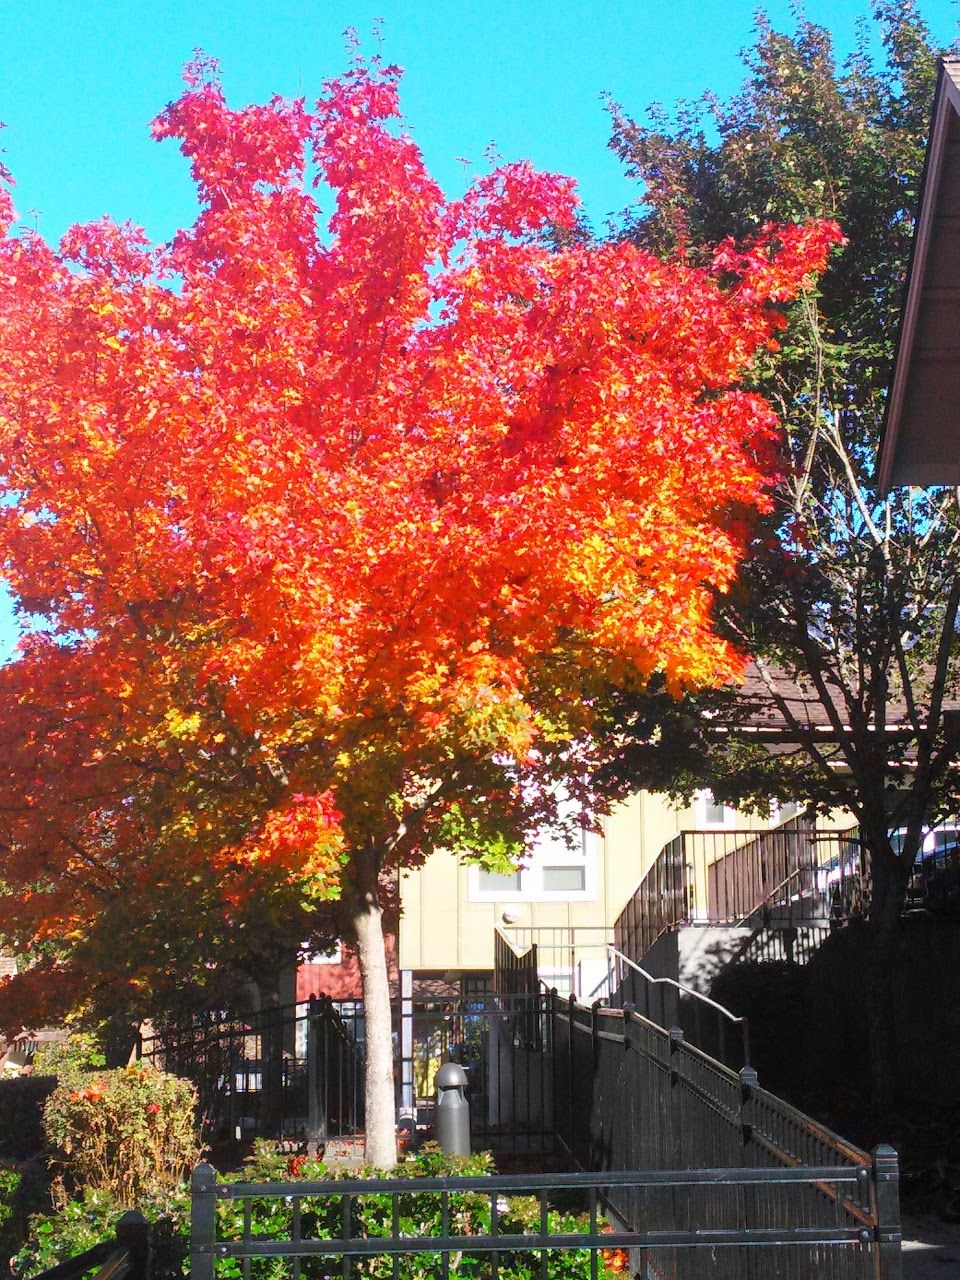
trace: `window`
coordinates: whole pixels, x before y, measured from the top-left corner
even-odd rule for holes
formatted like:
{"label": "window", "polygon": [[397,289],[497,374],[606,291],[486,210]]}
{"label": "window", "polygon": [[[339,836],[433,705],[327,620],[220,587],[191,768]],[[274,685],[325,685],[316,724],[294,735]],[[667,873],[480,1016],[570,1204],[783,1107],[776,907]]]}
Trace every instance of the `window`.
{"label": "window", "polygon": [[703,791],[697,794],[694,805],[695,823],[698,829],[708,829],[727,828],[735,826],[737,816],[736,811],[730,807],[716,801],[710,791]]}
{"label": "window", "polygon": [[704,800],[703,805],[703,818],[705,825],[711,826],[718,825],[720,826],[725,825],[725,817],[726,807],[722,804],[716,803],[711,796]]}
{"label": "window", "polygon": [[509,901],[531,901],[576,898],[586,900],[595,896],[594,869],[595,857],[587,831],[583,831],[572,845],[550,831],[534,840],[526,855],[523,866],[514,873],[497,873],[474,867],[469,868],[469,896],[471,900],[495,899]]}
{"label": "window", "polygon": [[543,888],[545,892],[582,893],[586,887],[586,870],[585,865],[573,865],[569,866],[543,866]]}
{"label": "window", "polygon": [[497,895],[503,893],[517,893],[521,891],[522,879],[523,874],[521,870],[511,873],[501,873],[493,872],[480,868],[478,876],[478,887],[480,892],[485,895]]}

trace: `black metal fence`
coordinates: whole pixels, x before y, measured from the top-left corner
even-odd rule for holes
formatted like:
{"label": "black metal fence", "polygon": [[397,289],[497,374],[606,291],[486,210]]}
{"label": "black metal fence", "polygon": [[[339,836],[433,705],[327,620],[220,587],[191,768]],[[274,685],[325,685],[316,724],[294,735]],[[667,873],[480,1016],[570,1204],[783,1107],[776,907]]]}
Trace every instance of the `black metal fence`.
{"label": "black metal fence", "polygon": [[[867,1155],[761,1087],[752,1067],[732,1071],[689,1043],[679,1026],[668,1030],[630,1008],[586,1007],[552,993],[498,997],[423,1010],[415,1040],[432,1043],[439,1057],[467,1059],[475,1146],[556,1156],[583,1172],[486,1178],[343,1180],[315,1183],[220,1184],[206,1165],[194,1177],[192,1279],[211,1280],[221,1259],[223,1276],[249,1280],[311,1280],[329,1276],[603,1276],[619,1268],[662,1280],[769,1280],[899,1280],[898,1176],[896,1154],[886,1147]],[[362,1043],[362,1030],[345,1025],[352,1043]],[[530,1024],[537,1023],[536,1047],[531,1047]]]}
{"label": "black metal fence", "polygon": [[408,1034],[398,1038],[412,1045],[416,1114],[421,1124],[430,1125],[435,1097],[435,1074],[444,1061],[458,1061],[467,1072],[474,1149],[490,1149],[500,1155],[541,1154],[553,1151],[551,1075],[549,1057],[544,1051],[543,1031],[546,1007],[542,993],[526,994],[522,990],[500,996],[491,994],[461,1001],[413,1002]]}
{"label": "black metal fence", "polygon": [[[312,1150],[333,1139],[357,1134],[363,1126],[364,1013],[362,1003],[318,999],[233,1020],[214,1014],[187,1027],[165,1030],[142,1039],[140,1056],[163,1069],[191,1079],[197,1085],[205,1139],[218,1145],[260,1137],[285,1139]],[[457,1061],[466,1068],[475,1145],[504,1154],[534,1154],[552,1151],[551,1074],[543,1043],[544,1002],[540,994],[525,991],[530,972],[521,966],[517,991],[501,996],[479,995],[471,999],[397,1002],[394,1009],[397,1108],[423,1126],[431,1124],[436,1071],[445,1061]]]}
{"label": "black metal fence", "polygon": [[[853,1280],[899,1277],[900,1238],[896,1154],[880,1147],[871,1157],[760,1087],[754,1070],[730,1071],[688,1043],[678,1028],[667,1031],[630,1009],[588,1008],[552,998],[548,1018],[554,1077],[554,1119],[558,1140],[580,1168],[616,1171],[662,1171],[670,1176],[643,1184],[610,1184],[606,1199],[609,1210],[624,1224],[662,1235],[663,1247],[653,1249],[649,1259],[657,1275],[678,1280],[709,1275],[732,1280],[788,1276],[795,1280],[825,1277]],[[732,1246],[711,1254],[710,1270],[689,1245],[693,1239]],[[684,1181],[678,1171],[712,1171],[709,1177]]]}
{"label": "black metal fence", "polygon": [[192,1080],[198,1088],[200,1119],[208,1141],[242,1141],[254,1137],[302,1139],[314,1145],[331,1137],[357,1132],[363,1125],[363,1046],[356,1023],[348,1021],[328,999],[314,998],[302,1004],[268,1009],[242,1017],[227,1017],[216,1011],[193,1019],[189,1024],[160,1029],[141,1039],[140,1056],[162,1069]]}
{"label": "black metal fence", "polygon": [[[864,1183],[855,1170],[828,1166],[774,1170],[762,1167],[479,1177],[356,1179],[323,1182],[220,1184],[213,1169],[203,1164],[194,1171],[192,1193],[191,1280],[213,1280],[218,1273],[248,1280],[368,1275],[434,1277],[604,1277],[618,1273],[662,1277],[790,1278],[849,1277],[892,1280],[896,1272],[883,1248],[900,1248],[894,1239],[878,1246],[867,1242],[857,1212],[868,1218],[885,1175],[882,1155]],[[828,1191],[850,1207],[831,1224],[785,1221],[779,1206],[795,1194],[825,1197]],[[634,1225],[627,1224],[610,1204],[615,1200],[639,1206]],[[740,1225],[737,1216],[746,1202],[755,1207],[751,1225]],[[281,1214],[287,1227],[281,1236],[275,1228]]]}

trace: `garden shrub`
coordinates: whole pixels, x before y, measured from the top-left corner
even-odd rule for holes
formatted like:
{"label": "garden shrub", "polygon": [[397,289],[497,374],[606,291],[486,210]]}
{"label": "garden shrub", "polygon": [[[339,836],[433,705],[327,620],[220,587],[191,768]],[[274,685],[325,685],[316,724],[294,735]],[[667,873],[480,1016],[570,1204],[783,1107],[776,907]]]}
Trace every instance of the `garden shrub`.
{"label": "garden shrub", "polygon": [[56,1149],[67,1188],[104,1192],[120,1207],[138,1207],[143,1198],[174,1189],[185,1179],[200,1156],[196,1126],[196,1089],[190,1082],[139,1064],[130,1067],[87,1075],[82,1080],[57,1086],[44,1107],[44,1127],[49,1144]]}
{"label": "garden shrub", "polygon": [[[91,1190],[64,1203],[56,1215],[33,1218],[31,1240],[13,1260],[13,1280],[24,1280],[112,1235],[122,1209],[111,1194]],[[187,1186],[166,1195],[145,1196],[137,1205],[152,1223],[155,1273],[170,1278],[187,1269],[190,1200]],[[223,1181],[331,1181],[388,1176],[366,1167],[360,1170],[331,1169],[316,1159],[280,1154],[267,1143],[258,1143],[241,1173],[230,1175]],[[281,1196],[239,1201],[217,1200],[218,1238],[226,1242],[244,1238],[244,1204],[249,1205],[251,1236],[271,1239],[290,1238],[294,1212],[292,1200]],[[544,1274],[551,1280],[588,1280],[592,1273],[588,1249],[548,1253],[545,1272],[537,1249],[499,1253],[500,1280],[534,1280]],[[411,1178],[488,1175],[494,1171],[489,1153],[465,1157],[446,1156],[430,1143],[398,1166],[393,1175]],[[401,1195],[398,1206],[400,1232],[409,1235],[440,1235],[442,1228],[442,1200],[436,1191]],[[342,1234],[342,1201],[337,1197],[307,1197],[300,1202],[302,1237],[334,1240]],[[449,1200],[450,1231],[459,1235],[486,1234],[490,1230],[491,1201],[487,1193],[450,1193]],[[393,1229],[391,1197],[374,1193],[351,1200],[351,1234],[371,1238],[390,1236]],[[510,1196],[498,1205],[498,1221],[501,1234],[520,1234],[540,1231],[540,1202],[535,1196]],[[402,1280],[433,1280],[443,1270],[439,1252],[429,1251],[401,1258],[398,1273]],[[464,1280],[478,1280],[491,1274],[490,1255],[461,1253],[451,1259],[451,1272]],[[384,1255],[352,1259],[352,1275],[377,1280],[394,1277],[393,1261]],[[265,1258],[250,1260],[250,1280],[279,1280],[293,1273],[292,1260]],[[546,1225],[552,1234],[586,1231],[585,1215],[550,1206]],[[301,1259],[300,1272],[304,1280],[342,1275],[342,1260],[335,1256]],[[225,1257],[216,1261],[217,1280],[237,1280],[244,1275],[241,1262]],[[623,1260],[614,1249],[599,1263],[600,1280],[622,1272]]]}
{"label": "garden shrub", "polygon": [[78,1086],[88,1074],[106,1066],[106,1057],[98,1038],[91,1032],[71,1032],[65,1040],[47,1042],[39,1045],[33,1057],[33,1075],[56,1077],[57,1084]]}
{"label": "garden shrub", "polygon": [[[250,1182],[285,1180],[338,1180],[392,1176],[418,1178],[489,1175],[495,1171],[489,1152],[463,1157],[445,1155],[435,1144],[428,1144],[388,1174],[367,1167],[359,1170],[329,1169],[320,1162],[300,1156],[281,1157],[262,1144],[247,1163],[241,1179]],[[244,1238],[244,1202],[249,1206],[251,1236],[275,1239],[290,1238],[294,1213],[292,1201],[279,1196],[245,1201],[217,1200],[218,1239],[226,1241]],[[586,1248],[547,1254],[545,1270],[537,1248],[500,1253],[498,1273],[501,1280],[530,1280],[545,1275],[551,1280],[587,1280],[592,1275],[590,1253]],[[437,1191],[399,1195],[397,1205],[399,1232],[408,1236],[443,1235],[443,1198]],[[350,1198],[351,1236],[372,1239],[392,1236],[394,1227],[392,1196],[374,1193]],[[477,1192],[453,1192],[448,1195],[449,1233],[463,1235],[489,1234],[491,1226],[490,1194]],[[306,1197],[299,1203],[302,1238],[336,1239],[343,1233],[342,1202],[338,1197]],[[507,1236],[541,1231],[541,1206],[537,1196],[511,1196],[498,1203],[498,1232]],[[402,1280],[432,1280],[442,1272],[441,1253],[428,1250],[400,1258],[398,1273]],[[491,1274],[490,1254],[462,1252],[451,1259],[451,1273],[466,1280],[478,1280]],[[585,1215],[550,1205],[546,1216],[549,1234],[579,1233],[589,1229]],[[352,1258],[352,1275],[377,1280],[395,1277],[392,1257],[374,1256]],[[341,1257],[301,1259],[300,1272],[304,1280],[318,1280],[343,1273]],[[292,1262],[277,1258],[251,1259],[251,1280],[279,1280],[292,1272]],[[598,1271],[601,1278],[621,1273],[626,1259],[618,1249],[602,1254]],[[239,1280],[243,1273],[241,1262],[228,1258],[216,1262],[218,1280]]]}
{"label": "garden shrub", "polygon": [[[88,1189],[72,1198],[60,1197],[55,1211],[32,1216],[27,1241],[10,1261],[11,1280],[26,1280],[113,1236],[124,1210],[109,1192]],[[142,1197],[137,1206],[151,1224],[151,1274],[154,1280],[166,1280],[188,1274],[186,1263],[189,1233],[189,1192],[186,1186],[182,1186],[165,1195],[156,1194]]]}
{"label": "garden shrub", "polygon": [[37,1156],[18,1164],[0,1164],[0,1272],[6,1273],[11,1258],[21,1247],[27,1235],[29,1221],[34,1213],[50,1211],[50,1181],[45,1160]]}
{"label": "garden shrub", "polygon": [[42,1116],[44,1105],[57,1084],[53,1079],[34,1075],[0,1080],[0,1156],[17,1160],[27,1158],[39,1152],[45,1144]]}
{"label": "garden shrub", "polygon": [[10,1257],[19,1243],[18,1234],[16,1230],[14,1198],[20,1183],[20,1175],[18,1170],[7,1167],[0,1167],[0,1268],[6,1269]]}

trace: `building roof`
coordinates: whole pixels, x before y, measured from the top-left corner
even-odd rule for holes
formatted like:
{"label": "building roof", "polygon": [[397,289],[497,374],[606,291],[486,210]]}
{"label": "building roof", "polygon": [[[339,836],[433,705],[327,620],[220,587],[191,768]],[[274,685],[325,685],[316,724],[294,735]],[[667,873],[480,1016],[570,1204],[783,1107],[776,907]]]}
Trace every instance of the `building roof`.
{"label": "building roof", "polygon": [[[739,689],[741,713],[735,724],[719,725],[720,730],[745,732],[769,743],[787,744],[797,741],[792,722],[823,741],[836,739],[836,720],[844,730],[850,729],[850,718],[840,689],[827,686],[833,702],[832,714],[811,683],[773,666],[768,672],[774,691],[772,695],[766,681],[752,661],[747,667]],[[906,702],[902,694],[893,693],[887,698],[884,709],[885,731],[892,736],[911,735],[913,731]],[[944,712],[947,717],[955,716],[959,708],[955,699],[948,695],[944,700]]]}
{"label": "building roof", "polygon": [[960,485],[960,59],[944,59],[940,67],[910,266],[907,278],[901,328],[878,463],[877,480],[881,492],[900,485]]}

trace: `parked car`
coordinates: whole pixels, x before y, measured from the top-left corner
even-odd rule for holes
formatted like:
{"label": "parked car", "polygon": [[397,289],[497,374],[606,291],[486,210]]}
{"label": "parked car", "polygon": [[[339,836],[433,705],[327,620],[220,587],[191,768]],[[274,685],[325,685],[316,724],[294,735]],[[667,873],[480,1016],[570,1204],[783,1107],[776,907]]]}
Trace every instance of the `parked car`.
{"label": "parked car", "polygon": [[[942,824],[926,832],[921,843],[909,882],[906,899],[909,906],[941,905],[960,902],[960,826],[953,824]],[[892,838],[897,848],[901,845],[904,832],[896,832]]]}

